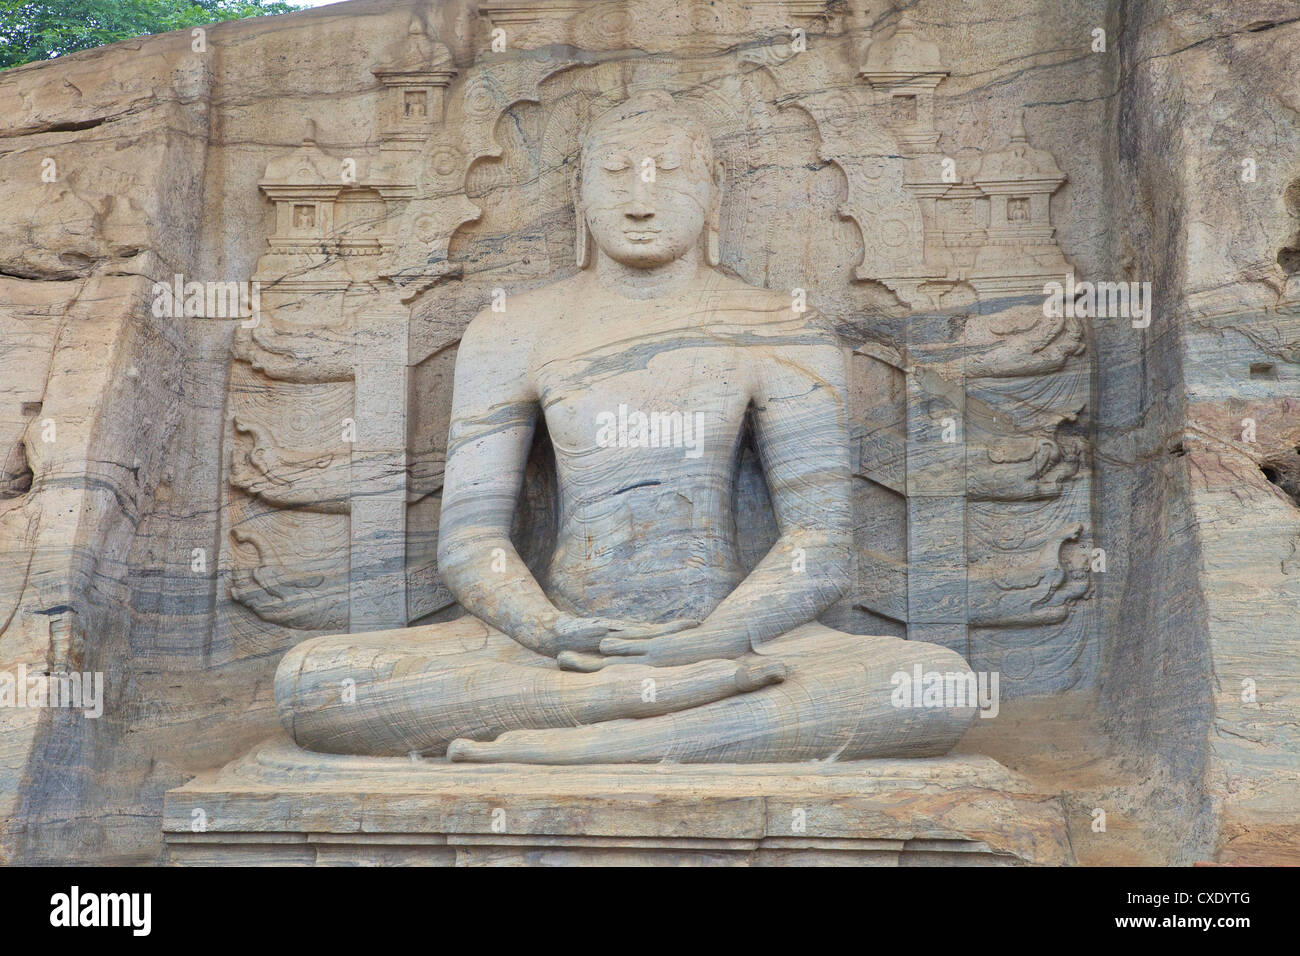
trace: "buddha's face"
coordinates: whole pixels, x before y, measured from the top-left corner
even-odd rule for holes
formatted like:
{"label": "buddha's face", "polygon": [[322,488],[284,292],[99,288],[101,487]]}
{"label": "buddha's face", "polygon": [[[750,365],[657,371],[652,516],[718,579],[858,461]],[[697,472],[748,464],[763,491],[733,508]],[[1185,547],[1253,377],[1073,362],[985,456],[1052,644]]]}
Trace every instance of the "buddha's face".
{"label": "buddha's face", "polygon": [[700,240],[716,188],[711,151],[707,138],[648,112],[607,124],[596,131],[584,150],[582,162],[581,200],[592,238],[605,255],[625,265],[637,268],[652,268],[674,261],[691,251]]}

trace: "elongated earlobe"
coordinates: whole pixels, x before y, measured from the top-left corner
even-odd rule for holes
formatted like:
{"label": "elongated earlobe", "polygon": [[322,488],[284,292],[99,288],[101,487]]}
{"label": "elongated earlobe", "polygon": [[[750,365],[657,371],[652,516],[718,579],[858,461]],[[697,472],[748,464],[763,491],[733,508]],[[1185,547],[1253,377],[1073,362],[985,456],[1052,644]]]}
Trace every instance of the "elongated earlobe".
{"label": "elongated earlobe", "polygon": [[589,247],[589,232],[585,217],[585,208],[581,202],[581,175],[580,166],[574,172],[572,183],[573,199],[575,214],[575,258],[578,269],[585,269],[589,263],[590,256]]}
{"label": "elongated earlobe", "polygon": [[585,220],[585,212],[580,206],[576,211],[576,218],[575,258],[578,269],[585,269],[589,263],[588,238],[589,238],[587,226]]}

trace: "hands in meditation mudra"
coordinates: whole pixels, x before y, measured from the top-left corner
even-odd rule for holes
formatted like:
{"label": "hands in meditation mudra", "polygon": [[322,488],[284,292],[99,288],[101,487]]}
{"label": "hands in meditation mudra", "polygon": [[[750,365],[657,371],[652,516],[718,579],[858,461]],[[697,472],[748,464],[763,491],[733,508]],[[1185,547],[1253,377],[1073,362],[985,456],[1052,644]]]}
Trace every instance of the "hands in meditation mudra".
{"label": "hands in meditation mudra", "polygon": [[[457,358],[439,541],[439,572],[468,615],[449,623],[310,639],[290,650],[276,672],[275,693],[282,720],[299,746],[330,753],[447,755],[452,760],[570,764],[636,762],[765,762],[942,755],[961,739],[974,708],[894,707],[891,676],[900,671],[969,672],[961,656],[938,645],[838,632],[815,621],[851,587],[853,533],[845,355],[833,331],[811,313],[795,313],[789,296],[748,285],[717,270],[722,174],[705,127],[664,92],[638,94],[593,121],[582,144],[577,216],[579,273],[510,300],[505,314],[483,311],[467,327]],[[509,538],[538,414],[553,443],[558,477],[558,536],[542,585],[527,568]],[[749,414],[780,537],[748,575],[741,566],[732,503],[746,419]],[[610,428],[621,409],[634,426]]]}

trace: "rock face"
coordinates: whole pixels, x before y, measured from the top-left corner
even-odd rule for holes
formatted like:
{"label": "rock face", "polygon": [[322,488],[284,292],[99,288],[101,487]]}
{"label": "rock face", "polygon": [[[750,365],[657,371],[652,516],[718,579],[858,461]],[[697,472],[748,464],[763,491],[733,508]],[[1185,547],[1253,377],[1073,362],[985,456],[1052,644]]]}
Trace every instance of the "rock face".
{"label": "rock face", "polygon": [[[1141,835],[1148,861],[1296,861],[1300,856],[1297,623],[1300,597],[1300,129],[1290,68],[1300,28],[1277,3],[1248,0],[1211,13],[1184,1],[917,4],[662,0],[579,3],[351,1],[316,11],[151,37],[0,73],[0,211],[0,442],[0,859],[17,862],[161,860],[163,794],[279,735],[272,677],[286,651],[318,636],[447,623],[463,613],[438,567],[440,513],[458,343],[472,316],[487,309],[507,326],[531,291],[580,274],[573,198],[580,133],[593,117],[644,88],[665,89],[704,116],[724,173],[715,234],[718,269],[826,319],[845,352],[853,546],[847,591],[819,620],[827,630],[940,644],[999,682],[1001,711],[963,746],[1033,776],[1033,792],[1060,796],[1077,859],[1110,862],[1096,819]],[[565,517],[556,507],[557,449],[539,432],[523,475],[512,540],[528,570],[544,577]],[[781,532],[757,445],[744,446],[731,492],[739,558],[755,568]],[[1016,713],[1077,716],[1064,748],[1124,768],[1123,783],[1033,760]],[[24,695],[45,673],[102,675],[102,708],[41,706]],[[981,787],[1026,793],[992,764]]]}

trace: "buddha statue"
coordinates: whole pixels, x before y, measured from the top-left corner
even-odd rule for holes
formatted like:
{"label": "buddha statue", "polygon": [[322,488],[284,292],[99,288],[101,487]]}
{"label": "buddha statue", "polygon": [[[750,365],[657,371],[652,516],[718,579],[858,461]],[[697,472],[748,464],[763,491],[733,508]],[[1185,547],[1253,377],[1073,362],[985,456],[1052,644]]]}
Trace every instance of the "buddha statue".
{"label": "buddha statue", "polygon": [[[638,93],[596,118],[583,136],[575,186],[578,273],[508,300],[505,313],[484,310],[467,327],[457,355],[438,548],[440,574],[467,614],[454,622],[309,639],[287,652],[274,678],[278,711],[292,738],[305,749],[338,754],[442,756],[457,761],[581,764],[633,762],[776,762],[943,755],[963,736],[975,706],[895,707],[894,674],[936,671],[966,679],[970,668],[952,649],[895,637],[845,634],[816,621],[851,585],[853,532],[845,354],[832,329],[811,311],[796,311],[790,295],[748,285],[718,268],[723,171],[703,122],[663,91]],[[559,529],[546,572],[533,576],[509,537],[539,416],[554,448]],[[752,569],[742,567],[732,500],[744,441],[749,433],[770,493],[779,539]]]}

